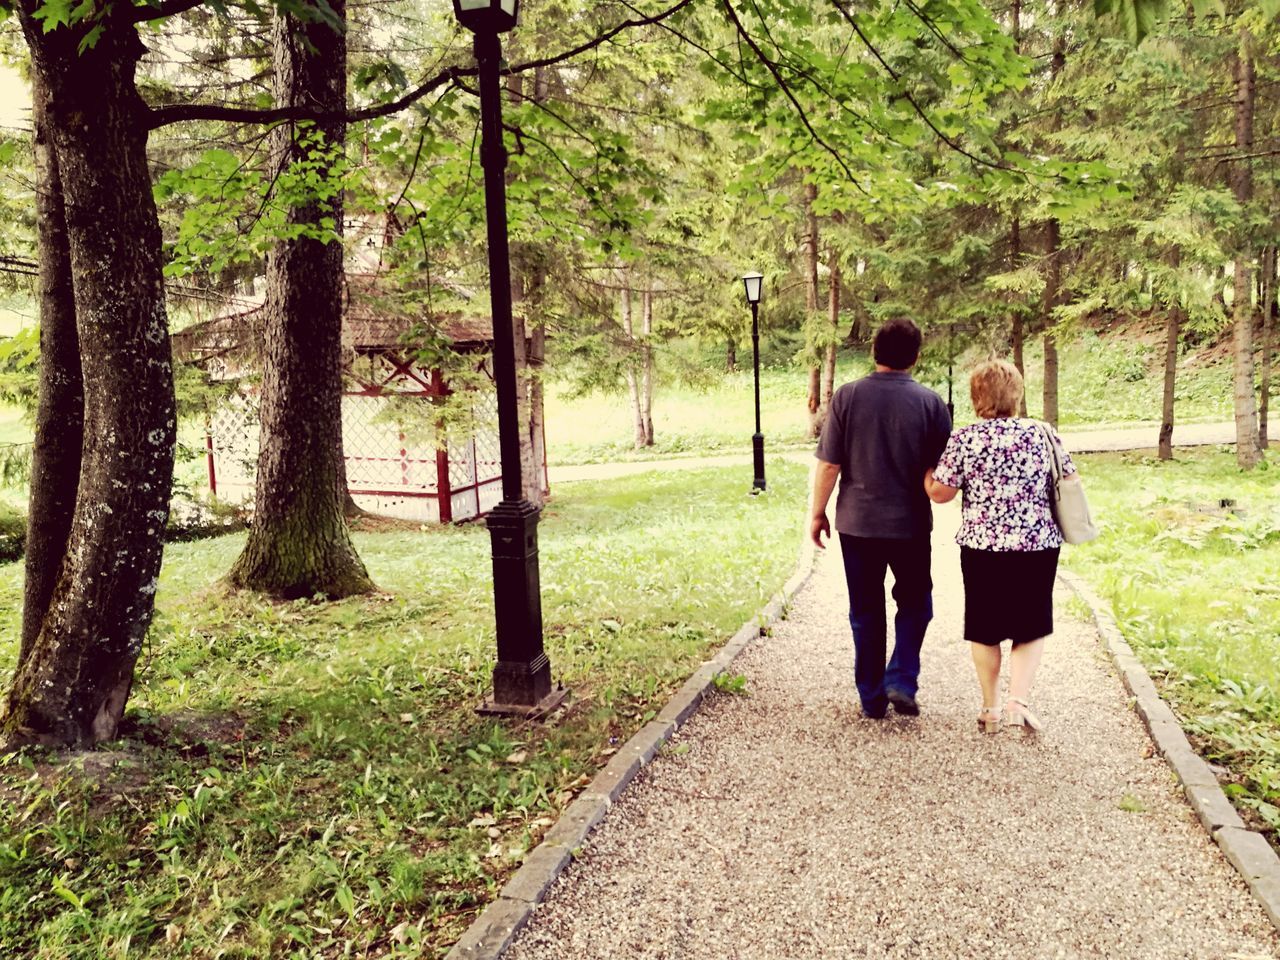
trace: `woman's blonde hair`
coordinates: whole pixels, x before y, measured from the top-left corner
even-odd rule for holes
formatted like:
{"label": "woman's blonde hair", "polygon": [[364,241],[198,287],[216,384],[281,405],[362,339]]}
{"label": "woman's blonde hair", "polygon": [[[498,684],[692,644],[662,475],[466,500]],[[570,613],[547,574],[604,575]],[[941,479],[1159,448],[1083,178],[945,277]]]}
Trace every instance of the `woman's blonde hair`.
{"label": "woman's blonde hair", "polygon": [[972,373],[970,379],[971,397],[975,413],[984,419],[1014,416],[1018,411],[1024,391],[1024,384],[1022,376],[1014,365],[1004,360],[990,360],[979,365]]}

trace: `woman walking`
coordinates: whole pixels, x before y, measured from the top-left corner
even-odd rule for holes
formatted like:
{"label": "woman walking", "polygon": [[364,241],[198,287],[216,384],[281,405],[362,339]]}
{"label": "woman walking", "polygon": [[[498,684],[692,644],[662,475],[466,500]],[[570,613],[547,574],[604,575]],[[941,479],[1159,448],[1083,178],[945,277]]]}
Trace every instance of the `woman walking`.
{"label": "woman walking", "polygon": [[997,359],[979,365],[969,378],[973,407],[981,421],[953,432],[937,466],[925,474],[925,489],[932,501],[945,504],[963,490],[961,527],[958,536],[965,595],[964,636],[969,642],[984,701],[978,724],[987,733],[997,732],[1001,718],[998,695],[1002,640],[1012,640],[1007,723],[1037,732],[1044,726],[1029,706],[1030,694],[1046,638],[1053,630],[1053,590],[1062,536],[1050,510],[1049,495],[1052,465],[1049,437],[1057,447],[1064,476],[1077,472],[1055,431],[1035,421],[1016,417],[1025,386],[1015,366]]}

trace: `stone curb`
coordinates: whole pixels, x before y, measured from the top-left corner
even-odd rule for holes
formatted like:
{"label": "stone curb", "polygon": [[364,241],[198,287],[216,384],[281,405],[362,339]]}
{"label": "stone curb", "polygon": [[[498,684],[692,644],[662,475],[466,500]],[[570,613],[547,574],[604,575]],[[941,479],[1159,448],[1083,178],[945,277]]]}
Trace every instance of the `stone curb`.
{"label": "stone curb", "polygon": [[485,908],[449,952],[445,960],[496,960],[505,952],[560,874],[569,865],[590,834],[638,774],[679,727],[696,711],[716,679],[752,641],[765,634],[772,623],[784,615],[793,596],[806,584],[814,569],[815,551],[807,542],[801,549],[797,569],[778,594],[759,613],[742,626],[714,656],[697,668],[660,712],[625,743],[566,810],[537,847],[530,852],[494,902]]}
{"label": "stone curb", "polygon": [[1060,570],[1059,577],[1089,608],[1103,646],[1109,654],[1154,744],[1176,775],[1193,810],[1229,862],[1233,865],[1276,927],[1280,929],[1280,858],[1262,835],[1246,828],[1206,762],[1194,751],[1174,713],[1159,696],[1154,684],[1119,630],[1108,603],[1100,598],[1084,580],[1074,573]]}

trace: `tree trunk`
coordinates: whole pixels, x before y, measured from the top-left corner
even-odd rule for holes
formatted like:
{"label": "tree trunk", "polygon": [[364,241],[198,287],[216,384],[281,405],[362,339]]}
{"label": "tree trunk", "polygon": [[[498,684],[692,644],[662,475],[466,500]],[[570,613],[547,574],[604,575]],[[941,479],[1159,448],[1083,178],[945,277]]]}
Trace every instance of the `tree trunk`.
{"label": "tree trunk", "polygon": [[[536,315],[529,334],[530,338],[528,361],[531,373],[529,426],[535,474],[533,483],[526,481],[526,495],[533,503],[541,505],[550,493],[546,468],[545,423],[545,393],[546,317],[544,309],[547,268],[545,262],[539,261],[531,278],[531,298],[535,305]],[[532,100],[536,103],[544,103],[549,97],[551,68],[539,65],[534,71]]]}
{"label": "tree trunk", "polygon": [[[512,244],[512,287],[514,351],[517,381],[517,419],[525,428],[521,437],[521,478],[525,499],[536,505],[542,505],[546,494],[545,448],[542,428],[544,393],[541,377],[545,356],[545,318],[541,315],[545,269],[542,251],[535,242],[517,241]],[[549,92],[549,72],[546,66],[538,66],[534,71],[531,94],[526,97],[523,77],[515,73],[507,78],[507,88],[513,101],[545,102]],[[506,175],[508,188],[517,181],[516,166],[508,165]]]}
{"label": "tree trunk", "polygon": [[550,493],[546,468],[545,425],[545,385],[544,381],[546,328],[544,321],[535,325],[531,331],[528,361],[530,369],[530,408],[529,431],[533,453],[534,472],[525,482],[526,498],[536,505],[542,505]]}
{"label": "tree trunk", "polygon": [[1268,423],[1272,365],[1274,346],[1273,340],[1274,318],[1273,314],[1276,300],[1277,248],[1273,243],[1264,249],[1262,264],[1263,289],[1261,297],[1262,309],[1261,348],[1262,346],[1260,378],[1258,416],[1259,428],[1259,449],[1265,452],[1269,447]]}
{"label": "tree trunk", "polygon": [[[1042,310],[1043,346],[1043,419],[1056,428],[1059,420],[1058,398],[1059,376],[1059,361],[1056,338],[1053,329],[1055,322],[1052,312],[1058,303],[1061,281],[1060,225],[1056,218],[1051,218],[1046,225],[1046,278]],[[1055,83],[1065,64],[1065,39],[1060,33],[1054,42],[1051,66],[1051,83]],[[1056,111],[1051,125],[1055,131],[1061,126],[1061,114]]]}
{"label": "tree trunk", "polygon": [[[18,14],[40,85],[48,94],[48,130],[52,134],[64,201],[84,397],[84,436],[77,496],[64,558],[39,631],[14,675],[3,723],[6,742],[80,746],[114,738],[131,688],[134,667],[152,616],[172,481],[176,424],[172,365],[162,274],[161,238],[146,155],[147,119],[135,83],[136,60],[145,52],[124,4],[105,10],[99,19],[49,31],[32,16],[35,3],[18,4]],[[102,28],[95,45],[78,48],[88,29]]]}
{"label": "tree trunk", "polygon": [[[1025,337],[1025,323],[1021,303],[1014,303],[1011,313],[1011,347],[1014,366],[1025,379],[1025,363],[1024,359]],[[1010,271],[1017,270],[1021,262],[1021,229],[1020,218],[1015,214],[1011,220],[1009,266]],[[1021,54],[1022,28],[1021,19],[1022,5],[1021,0],[1013,0],[1010,9],[1011,31],[1015,53]],[[1027,416],[1027,397],[1024,389],[1019,406],[1019,414],[1023,417]]]}
{"label": "tree trunk", "polygon": [[[804,209],[806,228],[804,244],[805,260],[804,269],[807,327],[812,325],[818,310],[818,249],[819,245],[818,222],[813,206],[817,196],[817,186],[812,183],[804,183]],[[821,431],[821,368],[819,364],[819,355],[814,344],[808,343],[809,352],[813,354],[808,373],[807,406],[809,417],[809,437],[817,438]]]}
{"label": "tree trunk", "polygon": [[[342,507],[344,518],[349,521],[367,515],[365,511],[356,504],[350,492],[348,480],[344,435],[345,427],[341,420],[343,399],[339,400],[339,412],[340,422],[337,434],[338,494]],[[340,392],[345,394],[347,369],[351,366],[355,358],[354,342],[350,341],[348,331],[344,328],[341,343],[340,364]],[[394,241],[394,237],[387,238],[388,229],[384,227],[384,243],[389,246]],[[349,292],[344,288],[342,294],[344,303],[348,298]]]}
{"label": "tree trunk", "polygon": [[[1014,303],[1011,313],[1011,347],[1014,366],[1025,379],[1025,362],[1024,358],[1025,342],[1025,327],[1021,304]],[[1015,216],[1012,220],[1010,230],[1010,246],[1009,267],[1011,271],[1018,269],[1021,259],[1020,219]],[[1020,403],[1020,416],[1027,417],[1027,398],[1024,390]]]}
{"label": "tree trunk", "polygon": [[653,313],[653,292],[651,279],[647,279],[642,299],[642,340],[640,346],[641,383],[640,388],[641,421],[644,437],[644,446],[654,446],[654,435],[652,419],[653,373],[653,359],[651,342]]}
{"label": "tree trunk", "polygon": [[61,186],[48,113],[48,93],[37,75],[33,76],[33,133],[35,156],[40,308],[40,358],[38,400],[31,467],[23,612],[19,665],[24,660],[37,639],[65,554],[74,511],[80,470],[83,433],[84,403],[69,246]]}
{"label": "tree trunk", "polygon": [[[1237,441],[1237,463],[1243,469],[1252,469],[1259,461],[1257,409],[1254,388],[1253,324],[1251,252],[1245,238],[1241,236],[1235,260],[1233,296],[1234,413]],[[1252,152],[1255,91],[1254,63],[1247,29],[1242,29],[1234,66],[1235,86],[1235,130],[1236,152],[1242,157]],[[1237,159],[1231,169],[1230,175],[1233,192],[1242,209],[1247,210],[1252,197],[1252,181],[1250,160]]]}
{"label": "tree trunk", "polygon": [[634,332],[629,270],[623,269],[620,273],[620,320],[625,338],[627,355],[624,365],[624,374],[627,382],[634,426],[633,443],[636,450],[644,447],[645,432],[637,366],[636,344]]}
{"label": "tree trunk", "polygon": [[1052,219],[1046,224],[1046,278],[1042,312],[1043,334],[1043,403],[1042,418],[1056,428],[1059,419],[1058,398],[1059,362],[1056,340],[1053,330],[1054,321],[1053,310],[1057,303],[1061,276],[1061,260],[1059,246],[1060,235],[1059,221]]}
{"label": "tree trunk", "polygon": [[841,298],[841,273],[836,253],[832,249],[829,282],[828,314],[829,340],[825,348],[820,390],[819,431],[824,425],[829,412],[834,389],[837,353],[836,332],[838,328]]}
{"label": "tree trunk", "polygon": [[338,479],[338,494],[342,507],[342,512],[345,519],[350,520],[366,516],[366,512],[355,502],[350,492],[346,472],[345,451],[340,439],[338,453],[339,474]]}
{"label": "tree trunk", "polygon": [[[265,353],[254,517],[246,545],[228,575],[229,584],[287,599],[316,595],[339,598],[375,589],[352,543],[339,491],[341,437],[342,197],[336,166],[344,142],[345,124],[339,121],[313,125],[280,124],[271,134],[272,163],[281,181],[288,182],[303,163],[313,167],[322,187],[290,205],[285,223],[302,231],[300,236],[276,241],[267,256]],[[279,13],[273,30],[275,101],[342,111],[346,101],[346,35],[326,24]],[[330,10],[340,18],[345,16],[345,0],[330,0]]]}
{"label": "tree trunk", "polygon": [[[1159,436],[1159,460],[1171,460],[1173,455],[1172,437],[1174,426],[1177,358],[1181,327],[1183,320],[1181,304],[1173,300],[1167,303],[1166,340],[1162,406],[1162,418]],[[1170,252],[1168,257],[1171,268],[1178,270],[1181,260],[1181,250],[1175,247]]]}
{"label": "tree trunk", "polygon": [[735,373],[737,368],[737,344],[735,339],[731,336],[727,338],[726,349],[726,373]]}

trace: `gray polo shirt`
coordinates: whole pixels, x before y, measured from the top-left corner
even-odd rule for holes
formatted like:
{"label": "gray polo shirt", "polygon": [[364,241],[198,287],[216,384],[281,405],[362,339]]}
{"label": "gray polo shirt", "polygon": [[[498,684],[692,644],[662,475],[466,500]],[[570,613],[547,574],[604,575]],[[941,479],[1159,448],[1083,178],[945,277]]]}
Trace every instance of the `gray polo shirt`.
{"label": "gray polo shirt", "polygon": [[841,466],[835,522],[837,532],[853,536],[901,539],[928,534],[932,527],[931,505],[922,485],[926,470],[936,465],[950,435],[951,424],[946,405],[937,394],[917,383],[907,372],[878,372],[840,387],[833,396],[831,407],[816,453],[817,459]]}

